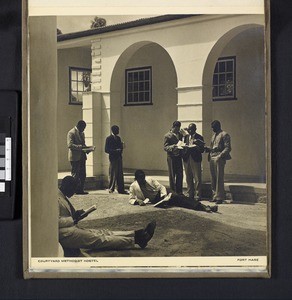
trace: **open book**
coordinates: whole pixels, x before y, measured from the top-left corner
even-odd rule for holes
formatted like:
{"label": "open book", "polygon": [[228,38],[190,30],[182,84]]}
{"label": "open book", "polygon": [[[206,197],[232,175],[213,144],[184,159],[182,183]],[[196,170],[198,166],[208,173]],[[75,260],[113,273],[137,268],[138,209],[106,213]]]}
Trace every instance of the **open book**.
{"label": "open book", "polygon": [[83,148],[82,146],[82,151],[86,152],[90,152],[94,151],[96,147],[94,146],[84,146]]}
{"label": "open book", "polygon": [[88,214],[89,214],[97,209],[97,206],[96,205],[92,205],[92,206],[88,208],[88,209],[84,211],[85,212],[81,214],[79,220],[81,220],[88,216]]}

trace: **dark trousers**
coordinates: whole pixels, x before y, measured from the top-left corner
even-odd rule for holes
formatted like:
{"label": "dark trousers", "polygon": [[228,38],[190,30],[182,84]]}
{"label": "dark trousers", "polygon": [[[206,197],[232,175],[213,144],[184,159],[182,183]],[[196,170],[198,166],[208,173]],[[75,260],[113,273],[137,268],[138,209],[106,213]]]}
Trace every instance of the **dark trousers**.
{"label": "dark trousers", "polygon": [[118,192],[124,192],[124,182],[123,171],[122,158],[117,158],[117,159],[110,161],[109,172],[109,190],[114,191],[116,183],[117,183],[117,186]]}
{"label": "dark trousers", "polygon": [[84,185],[86,177],[86,160],[82,159],[78,161],[71,161],[71,173],[73,177],[77,180],[78,184],[76,190],[76,192],[83,192],[84,190]]}
{"label": "dark trousers", "polygon": [[[172,195],[170,199],[167,203],[167,205],[172,206],[181,207],[194,210],[200,211],[204,211],[206,210],[206,206],[202,204],[198,201],[189,197],[175,193],[172,193]],[[162,198],[160,195],[160,191],[155,198],[155,199],[150,202],[154,204],[156,203],[163,199]]]}
{"label": "dark trousers", "polygon": [[183,193],[182,192],[183,178],[183,169],[182,158],[179,156],[168,156],[167,159],[169,175],[169,179],[170,189],[175,192],[179,194]]}

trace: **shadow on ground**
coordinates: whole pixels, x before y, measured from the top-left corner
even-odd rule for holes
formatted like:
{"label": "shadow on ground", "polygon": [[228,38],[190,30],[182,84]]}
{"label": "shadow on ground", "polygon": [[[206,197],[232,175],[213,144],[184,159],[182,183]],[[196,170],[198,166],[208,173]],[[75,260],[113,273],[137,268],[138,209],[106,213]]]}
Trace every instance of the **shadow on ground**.
{"label": "shadow on ground", "polygon": [[236,227],[192,214],[184,210],[178,210],[174,208],[168,208],[155,211],[137,213],[131,214],[131,217],[125,214],[112,217],[107,217],[100,219],[84,220],[80,226],[90,228],[106,228],[112,230],[135,230],[143,227],[152,220],[156,220],[157,226],[154,237],[149,243],[147,247],[143,250],[138,247],[132,250],[106,251],[87,251],[86,253],[91,256],[102,257],[160,257],[183,256],[260,256],[266,254],[266,239],[265,232],[261,231]]}

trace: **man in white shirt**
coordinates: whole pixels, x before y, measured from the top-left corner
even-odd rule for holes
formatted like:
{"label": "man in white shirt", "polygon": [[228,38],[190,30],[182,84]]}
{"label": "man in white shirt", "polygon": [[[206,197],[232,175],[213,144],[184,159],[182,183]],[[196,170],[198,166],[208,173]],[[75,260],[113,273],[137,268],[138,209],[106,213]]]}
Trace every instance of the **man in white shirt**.
{"label": "man in white shirt", "polygon": [[135,181],[131,184],[130,189],[130,198],[129,203],[133,205],[138,205],[142,206],[148,203],[152,203],[156,207],[176,206],[194,210],[210,212],[217,212],[218,206],[216,205],[211,207],[204,205],[198,201],[185,196],[174,193],[169,193],[168,195],[166,188],[162,185],[156,180],[150,177],[146,177],[143,170],[137,170],[135,173]]}

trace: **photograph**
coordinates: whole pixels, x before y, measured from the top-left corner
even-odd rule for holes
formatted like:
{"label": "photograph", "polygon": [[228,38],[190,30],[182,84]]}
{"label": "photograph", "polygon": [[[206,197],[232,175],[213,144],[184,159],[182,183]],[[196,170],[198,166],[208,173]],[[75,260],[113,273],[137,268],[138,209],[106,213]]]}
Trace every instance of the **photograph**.
{"label": "photograph", "polygon": [[27,62],[23,71],[25,87],[22,107],[23,121],[23,144],[24,228],[23,241],[25,278],[73,278],[220,277],[271,277],[271,197],[270,111],[269,1],[190,1],[171,1],[173,6],[163,7],[163,2],[135,5],[129,0],[118,3],[111,0],[108,6],[99,1],[51,1],[31,0],[24,4],[23,60]]}

